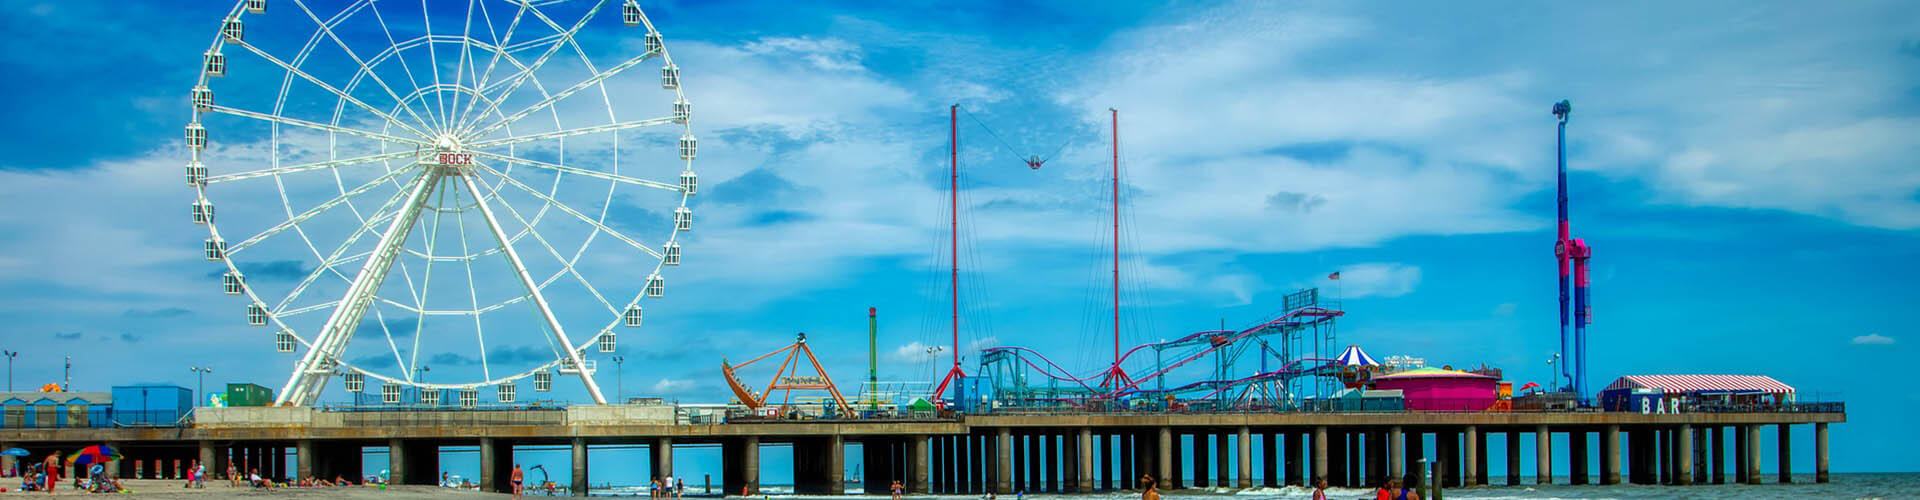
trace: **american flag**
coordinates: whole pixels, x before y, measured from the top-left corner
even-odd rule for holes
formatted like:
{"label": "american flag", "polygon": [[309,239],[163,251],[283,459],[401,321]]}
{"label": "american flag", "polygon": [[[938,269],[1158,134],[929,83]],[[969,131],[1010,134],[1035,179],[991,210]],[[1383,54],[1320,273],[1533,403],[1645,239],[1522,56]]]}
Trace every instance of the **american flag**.
{"label": "american flag", "polygon": [[1336,271],[1328,275],[1328,279],[1333,280],[1340,280],[1340,272]]}

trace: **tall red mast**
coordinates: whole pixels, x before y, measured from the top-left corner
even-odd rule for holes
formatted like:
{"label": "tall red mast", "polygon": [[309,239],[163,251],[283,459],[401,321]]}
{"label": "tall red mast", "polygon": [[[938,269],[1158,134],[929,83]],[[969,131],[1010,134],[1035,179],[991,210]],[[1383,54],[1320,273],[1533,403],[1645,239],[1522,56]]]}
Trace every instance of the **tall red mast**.
{"label": "tall red mast", "polygon": [[952,366],[934,391],[933,400],[937,402],[942,401],[947,386],[957,377],[966,376],[958,359],[958,329],[959,325],[958,312],[957,248],[957,116],[958,104],[953,104],[950,109],[950,243],[952,326]]}
{"label": "tall red mast", "polygon": [[1119,186],[1118,157],[1117,109],[1110,107],[1112,142],[1112,195],[1111,202],[1113,235],[1112,262],[1113,296],[1113,363],[1101,385],[1118,389],[1129,381],[1120,364],[1120,290],[1118,266],[1119,262],[1118,190]]}

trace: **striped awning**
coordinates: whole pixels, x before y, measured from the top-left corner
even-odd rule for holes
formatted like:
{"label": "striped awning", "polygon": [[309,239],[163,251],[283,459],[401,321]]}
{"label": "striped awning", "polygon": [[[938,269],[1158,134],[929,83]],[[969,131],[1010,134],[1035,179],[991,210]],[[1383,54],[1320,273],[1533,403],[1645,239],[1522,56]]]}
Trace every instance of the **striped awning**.
{"label": "striped awning", "polygon": [[1789,393],[1796,392],[1793,388],[1770,377],[1758,375],[1636,375],[1621,377],[1608,386],[1606,390],[1643,388],[1648,389],[1659,389],[1668,394],[1707,392],[1738,392]]}
{"label": "striped awning", "polygon": [[1351,345],[1335,359],[1337,365],[1344,366],[1374,366],[1380,364],[1361,350],[1357,345]]}

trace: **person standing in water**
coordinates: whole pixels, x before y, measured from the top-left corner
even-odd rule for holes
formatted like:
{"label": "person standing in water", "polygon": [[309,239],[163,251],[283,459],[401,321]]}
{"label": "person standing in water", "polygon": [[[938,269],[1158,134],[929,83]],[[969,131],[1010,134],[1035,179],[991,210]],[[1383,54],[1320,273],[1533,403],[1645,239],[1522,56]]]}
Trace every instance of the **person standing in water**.
{"label": "person standing in water", "polygon": [[1324,478],[1317,477],[1314,482],[1315,489],[1312,496],[1312,500],[1327,500],[1326,492],[1327,482]]}
{"label": "person standing in water", "polygon": [[1159,500],[1160,496],[1157,491],[1155,482],[1151,475],[1143,475],[1142,488],[1143,486],[1142,500]]}

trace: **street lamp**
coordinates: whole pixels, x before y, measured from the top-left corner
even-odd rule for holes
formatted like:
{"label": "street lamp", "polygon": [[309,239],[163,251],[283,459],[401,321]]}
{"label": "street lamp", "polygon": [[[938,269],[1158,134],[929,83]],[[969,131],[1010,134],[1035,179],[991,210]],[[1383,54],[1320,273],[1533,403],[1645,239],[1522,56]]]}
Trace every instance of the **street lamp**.
{"label": "street lamp", "polygon": [[9,351],[0,351],[7,359],[8,363],[7,392],[13,392],[13,379],[12,375],[13,371],[13,364],[14,358],[18,356],[20,352],[7,350]]}
{"label": "street lamp", "polygon": [[616,401],[625,402],[623,383],[624,385],[623,367],[624,357],[616,355],[610,359],[616,363],[617,375],[617,396]]}
{"label": "street lamp", "polygon": [[204,375],[213,372],[212,367],[198,366],[191,366],[190,371],[196,374],[198,380],[195,393],[196,407],[200,406],[202,402],[198,397],[203,393],[204,385]]}

